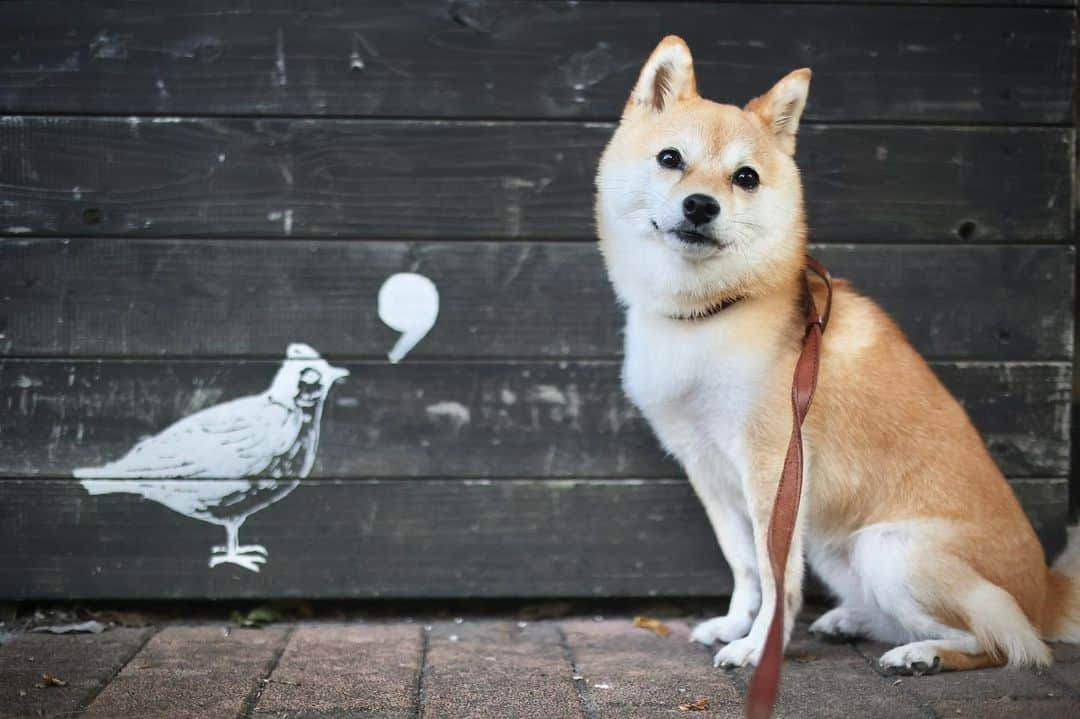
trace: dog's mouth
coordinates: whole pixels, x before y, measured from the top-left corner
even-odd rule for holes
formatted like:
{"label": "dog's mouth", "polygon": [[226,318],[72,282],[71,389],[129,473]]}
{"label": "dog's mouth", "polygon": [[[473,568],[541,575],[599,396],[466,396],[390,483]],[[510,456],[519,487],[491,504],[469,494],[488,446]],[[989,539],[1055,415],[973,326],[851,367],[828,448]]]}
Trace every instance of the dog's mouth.
{"label": "dog's mouth", "polygon": [[[716,239],[695,229],[686,222],[664,232],[666,234],[676,238],[684,244],[695,247],[721,247],[724,245]],[[651,220],[652,225],[656,230],[660,231],[658,224]]]}
{"label": "dog's mouth", "polygon": [[682,241],[691,244],[717,244],[713,239],[695,230],[678,229],[672,233]]}

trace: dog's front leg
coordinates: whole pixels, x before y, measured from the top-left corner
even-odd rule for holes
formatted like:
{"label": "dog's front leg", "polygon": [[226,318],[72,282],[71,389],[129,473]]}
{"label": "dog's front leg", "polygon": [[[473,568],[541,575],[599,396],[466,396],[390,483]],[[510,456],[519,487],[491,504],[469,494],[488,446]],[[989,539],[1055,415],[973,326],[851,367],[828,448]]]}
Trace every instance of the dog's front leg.
{"label": "dog's front leg", "polygon": [[[738,666],[755,665],[759,662],[777,601],[774,578],[768,551],[768,533],[776,489],[781,471],[785,447],[777,449],[773,446],[754,464],[755,468],[744,487],[749,506],[762,595],[760,610],[747,636],[730,643],[718,651],[714,659],[715,666]],[[802,605],[802,586],[805,567],[803,552],[803,530],[805,523],[801,511],[793,536],[785,572],[784,639],[785,648],[790,637],[796,616]]]}
{"label": "dog's front leg", "polygon": [[734,586],[727,614],[704,621],[696,626],[691,635],[692,640],[708,645],[718,641],[726,643],[745,637],[751,628],[761,603],[761,590],[752,523],[748,515],[746,503],[734,483],[717,478],[714,474],[705,474],[690,471],[688,476],[704,508],[733,576]]}

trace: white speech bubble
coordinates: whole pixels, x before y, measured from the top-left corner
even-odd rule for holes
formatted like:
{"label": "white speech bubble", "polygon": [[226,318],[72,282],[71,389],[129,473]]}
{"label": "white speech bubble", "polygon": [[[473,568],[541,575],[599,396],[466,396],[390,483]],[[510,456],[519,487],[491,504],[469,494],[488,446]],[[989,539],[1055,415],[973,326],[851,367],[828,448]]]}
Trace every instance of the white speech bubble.
{"label": "white speech bubble", "polygon": [[391,276],[382,285],[378,294],[378,316],[388,326],[402,334],[387,356],[391,363],[397,363],[407,355],[435,324],[439,310],[439,295],[435,284],[427,277],[414,273],[399,273]]}

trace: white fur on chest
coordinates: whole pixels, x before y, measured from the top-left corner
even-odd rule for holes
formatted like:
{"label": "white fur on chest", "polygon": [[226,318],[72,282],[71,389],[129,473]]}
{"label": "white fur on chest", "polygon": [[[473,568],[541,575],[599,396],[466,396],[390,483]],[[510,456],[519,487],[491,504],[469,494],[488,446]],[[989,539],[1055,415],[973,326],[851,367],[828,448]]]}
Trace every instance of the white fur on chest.
{"label": "white fur on chest", "polygon": [[719,476],[741,484],[748,470],[747,424],[752,414],[767,367],[767,357],[731,341],[729,324],[721,317],[700,321],[675,322],[630,311],[628,315],[623,380],[626,392],[647,418],[664,446],[682,463],[695,483],[707,476]]}

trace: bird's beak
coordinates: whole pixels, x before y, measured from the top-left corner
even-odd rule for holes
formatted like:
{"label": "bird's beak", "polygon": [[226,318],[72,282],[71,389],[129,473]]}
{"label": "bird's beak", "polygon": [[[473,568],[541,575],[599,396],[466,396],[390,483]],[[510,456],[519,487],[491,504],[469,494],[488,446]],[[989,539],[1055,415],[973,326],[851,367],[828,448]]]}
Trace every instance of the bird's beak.
{"label": "bird's beak", "polygon": [[350,375],[350,371],[344,368],[331,366],[330,368],[331,384]]}

